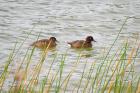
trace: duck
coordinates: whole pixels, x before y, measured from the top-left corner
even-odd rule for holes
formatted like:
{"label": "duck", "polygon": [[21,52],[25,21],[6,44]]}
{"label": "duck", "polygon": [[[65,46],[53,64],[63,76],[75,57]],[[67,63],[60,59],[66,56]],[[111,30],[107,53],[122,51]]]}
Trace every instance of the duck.
{"label": "duck", "polygon": [[55,48],[57,44],[56,45],[57,39],[55,37],[51,37],[48,39],[42,39],[34,42],[30,45],[32,46],[43,49],[50,48],[48,49],[52,48]]}
{"label": "duck", "polygon": [[92,48],[92,41],[96,42],[92,36],[87,36],[85,40],[76,40],[71,42],[67,42],[71,47],[72,48]]}

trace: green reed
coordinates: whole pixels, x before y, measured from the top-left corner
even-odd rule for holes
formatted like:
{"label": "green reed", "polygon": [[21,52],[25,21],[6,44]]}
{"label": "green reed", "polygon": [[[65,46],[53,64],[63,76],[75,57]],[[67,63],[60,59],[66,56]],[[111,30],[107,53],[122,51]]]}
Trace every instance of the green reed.
{"label": "green reed", "polygon": [[[66,53],[62,54],[60,62],[58,67],[54,72],[53,68],[53,66],[57,60],[57,59],[60,54],[56,53],[52,56],[53,58],[51,62],[46,62],[51,65],[47,69],[46,67],[46,72],[47,74],[42,78],[40,78],[41,72],[42,67],[46,61],[45,61],[48,57],[49,50],[48,49],[42,50],[40,57],[35,66],[36,67],[32,67],[33,60],[36,49],[35,47],[31,48],[28,48],[25,53],[25,56],[23,56],[21,61],[15,72],[15,75],[11,75],[13,76],[13,80],[11,85],[10,86],[7,90],[7,92],[12,93],[63,93],[67,93],[69,89],[72,93],[139,93],[140,91],[140,76],[135,73],[134,64],[135,66],[136,60],[136,59],[139,55],[139,47],[140,45],[137,45],[137,47],[129,47],[129,44],[127,40],[114,51],[112,49],[116,43],[122,30],[126,23],[129,18],[126,18],[117,36],[112,45],[105,56],[103,55],[100,60],[97,59],[96,61],[91,63],[87,60],[83,65],[80,75],[76,81],[72,80],[71,80],[77,68],[80,64],[82,59],[83,59],[82,54],[83,54],[82,50],[80,50],[76,60],[75,61],[75,62],[68,73],[66,73],[65,72],[66,76],[63,76],[66,65],[65,66],[66,60],[69,56],[66,54],[70,51],[68,50],[67,49]],[[5,64],[3,71],[0,75],[0,83],[1,91],[2,93],[5,89],[2,87],[7,84],[6,81],[7,80],[10,73],[10,64],[12,64],[16,58],[22,46],[27,38],[26,38],[21,45],[18,48],[16,43],[12,51],[9,55]],[[73,84],[77,85],[73,87],[72,84]],[[136,41],[136,45],[138,43],[137,39]],[[30,33],[29,33],[27,37],[29,37]],[[36,38],[38,39],[40,35]],[[91,65],[88,67],[89,63]]]}
{"label": "green reed", "polygon": [[15,46],[11,53],[9,55],[7,59],[6,63],[4,67],[4,69],[0,76],[0,85],[1,89],[2,89],[4,82],[6,78],[9,73],[8,68],[11,63],[12,63],[14,55],[15,49],[15,48],[17,44],[15,44]]}

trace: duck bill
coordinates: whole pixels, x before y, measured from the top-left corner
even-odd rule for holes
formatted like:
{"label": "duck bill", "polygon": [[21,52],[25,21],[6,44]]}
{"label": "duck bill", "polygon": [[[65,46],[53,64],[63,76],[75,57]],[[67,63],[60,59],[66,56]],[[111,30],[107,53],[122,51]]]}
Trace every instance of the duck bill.
{"label": "duck bill", "polygon": [[60,41],[56,40],[57,43],[60,43],[58,42]]}
{"label": "duck bill", "polygon": [[98,42],[94,40],[92,40],[95,42]]}

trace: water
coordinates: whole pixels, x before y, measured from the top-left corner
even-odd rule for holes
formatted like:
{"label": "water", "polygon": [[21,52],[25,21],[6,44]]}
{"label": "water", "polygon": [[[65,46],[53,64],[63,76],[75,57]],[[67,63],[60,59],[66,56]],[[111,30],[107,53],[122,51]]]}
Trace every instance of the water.
{"label": "water", "polygon": [[[54,52],[49,52],[49,57],[48,62],[45,62],[43,66],[44,70],[47,68],[52,56],[57,52],[59,54],[59,58],[61,58],[61,54],[65,53],[67,49],[69,49],[67,62],[65,63],[67,68],[70,69],[65,70],[65,75],[69,72],[78,55],[78,51],[69,48],[71,47],[66,42],[71,41],[78,39],[85,39],[85,36],[92,35],[97,42],[94,45],[94,49],[91,51],[84,51],[85,55],[83,55],[83,60],[78,67],[73,80],[76,80],[77,76],[82,72],[82,69],[86,60],[93,62],[99,59],[105,49],[108,49],[111,45],[116,37],[126,17],[133,17],[140,18],[140,1],[138,0],[110,0],[0,0],[0,45],[0,49],[1,69],[2,71],[6,59],[9,52],[13,47],[16,42],[21,42],[27,37],[27,33],[31,31],[31,34],[24,44],[17,60],[16,64],[18,65],[21,57],[25,54],[25,50],[29,47],[30,44],[36,40],[40,32],[40,39],[48,38],[51,36],[55,36],[59,41],[57,48]],[[127,23],[120,35],[119,39],[116,45],[114,50],[116,50],[118,46],[122,46],[122,43],[128,39],[131,46],[133,47],[135,44],[136,37],[139,37],[140,30],[140,19],[130,18]],[[35,66],[37,57],[39,59],[40,51],[38,48],[35,54],[33,66]],[[59,63],[59,59],[54,65],[54,71],[58,67]],[[138,62],[136,66],[136,71],[140,71]],[[45,71],[42,71],[42,76],[45,75]],[[14,70],[16,68],[13,68],[13,72]],[[139,60],[139,58],[136,59]],[[89,64],[90,67],[90,62]]]}

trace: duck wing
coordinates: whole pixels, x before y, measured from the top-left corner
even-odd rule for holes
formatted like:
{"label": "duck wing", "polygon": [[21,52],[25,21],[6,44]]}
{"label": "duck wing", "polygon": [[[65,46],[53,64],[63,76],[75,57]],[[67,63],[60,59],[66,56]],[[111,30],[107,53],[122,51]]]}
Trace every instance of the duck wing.
{"label": "duck wing", "polygon": [[67,42],[67,43],[71,45],[79,42],[80,41],[82,40],[75,40],[77,41]]}
{"label": "duck wing", "polygon": [[31,46],[37,46],[46,44],[50,41],[47,39],[43,39],[36,41],[31,44]]}
{"label": "duck wing", "polygon": [[82,46],[85,41],[83,40],[78,40],[70,42],[67,43],[71,45],[71,47],[78,48]]}

